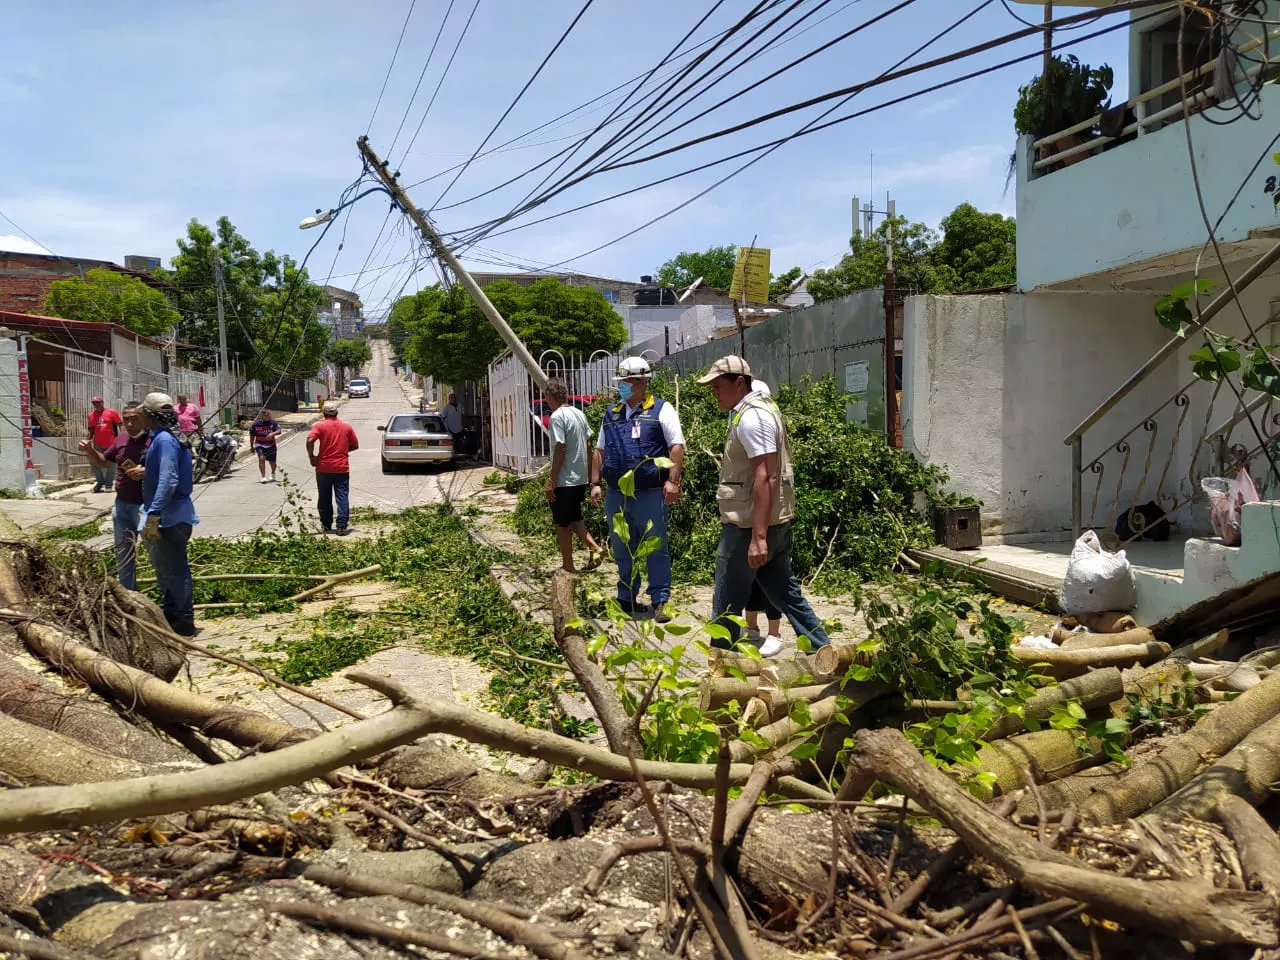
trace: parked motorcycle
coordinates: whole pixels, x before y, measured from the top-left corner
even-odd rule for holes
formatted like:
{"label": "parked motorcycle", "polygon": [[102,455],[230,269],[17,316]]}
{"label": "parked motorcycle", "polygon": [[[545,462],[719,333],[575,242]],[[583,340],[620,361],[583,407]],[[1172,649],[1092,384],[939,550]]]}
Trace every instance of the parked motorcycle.
{"label": "parked motorcycle", "polygon": [[198,482],[206,475],[217,481],[228,473],[234,463],[239,444],[238,440],[228,432],[223,430],[216,430],[207,435],[202,433],[192,439],[193,469],[193,481]]}

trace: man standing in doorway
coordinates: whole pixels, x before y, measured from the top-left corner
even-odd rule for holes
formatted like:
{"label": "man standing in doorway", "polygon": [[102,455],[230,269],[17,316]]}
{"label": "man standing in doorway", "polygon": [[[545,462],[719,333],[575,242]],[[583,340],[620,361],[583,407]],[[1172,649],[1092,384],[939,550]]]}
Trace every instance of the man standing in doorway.
{"label": "man standing in doorway", "polygon": [[144,424],[150,431],[150,443],[146,453],[140,516],[141,536],[155,569],[165,617],[174,632],[187,637],[195,634],[192,579],[187,554],[187,546],[198,519],[191,497],[193,485],[191,451],[179,440],[177,416],[169,395],[156,392],[147,395],[143,402]]}
{"label": "man standing in doorway", "polygon": [[455,456],[462,454],[461,447],[463,428],[462,416],[458,404],[457,394],[452,392],[448,395],[448,400],[442,412],[442,416],[447,431],[452,435]]}
{"label": "man standing in doorway", "polygon": [[543,392],[550,411],[549,431],[553,447],[546,492],[550,504],[564,571],[575,573],[572,547],[575,534],[587,545],[591,555],[588,570],[598,566],[604,554],[584,524],[582,508],[588,489],[589,426],[583,411],[567,403],[567,385],[563,379],[551,379]]}
{"label": "man standing in doorway", "polygon": [[[665,608],[670,596],[671,566],[667,540],[667,508],[679,500],[684,453],[684,438],[678,414],[673,406],[647,393],[652,373],[649,363],[640,356],[623,359],[615,376],[620,402],[607,409],[598,436],[592,463],[592,501],[599,506],[602,497],[601,478],[608,486],[603,497],[610,525],[613,554],[619,570],[617,596],[624,612],[635,614],[649,609],[639,601],[639,574],[634,569],[633,559],[645,537],[657,537],[658,545],[648,557],[647,570],[654,620],[664,624],[671,619]],[[626,520],[629,542],[624,542],[613,530],[613,517],[621,510]],[[634,497],[625,497],[617,485],[622,476],[634,470]],[[658,466],[657,458],[670,460],[670,467]]]}
{"label": "man standing in doorway", "polygon": [[[109,447],[118,435],[122,424],[122,418],[116,410],[105,407],[103,397],[95,396],[91,400],[92,408],[88,416],[88,438],[97,452],[101,453]],[[95,485],[92,492],[96,493],[111,489],[115,478],[115,464],[107,463],[103,467],[94,466]]]}
{"label": "man standing in doorway", "polygon": [[349,424],[338,419],[338,403],[328,400],[323,407],[323,419],[312,427],[306,442],[307,451],[311,464],[315,469],[318,492],[318,509],[323,533],[333,532],[335,500],[337,509],[337,534],[342,537],[349,534],[349,452],[358,449],[358,439],[354,430]]}
{"label": "man standing in doorway", "polygon": [[[744,359],[731,355],[715,362],[699,383],[709,385],[721,410],[731,413],[722,459],[718,498],[722,527],[717,557],[712,611],[729,633],[729,641],[712,641],[715,646],[731,649],[739,639],[739,625],[729,617],[740,616],[756,583],[765,599],[785,615],[798,636],[804,636],[814,649],[830,642],[817,616],[805,598],[791,570],[792,522],[794,515],[794,478],[785,425],[775,403],[752,389],[751,369]],[[782,643],[769,637],[759,652],[768,657],[782,650]]]}
{"label": "man standing in doorway", "polygon": [[189,401],[187,395],[177,394],[177,403],[174,409],[178,419],[178,427],[181,433],[185,436],[200,430],[202,423],[199,406]]}
{"label": "man standing in doorway", "polygon": [[125,432],[116,436],[111,445],[100,453],[89,440],[80,441],[79,448],[97,468],[117,467],[115,482],[116,497],[113,509],[113,536],[118,582],[128,590],[136,590],[136,555],[141,507],[143,502],[144,454],[150,441],[139,404],[130,401],[123,409],[122,419]]}
{"label": "man standing in doorway", "polygon": [[[260,483],[276,483],[277,459],[277,440],[282,431],[279,425],[265,408],[261,410],[250,428],[250,432],[254,451],[257,455],[260,474]],[[270,467],[270,477],[267,473],[268,463]]]}

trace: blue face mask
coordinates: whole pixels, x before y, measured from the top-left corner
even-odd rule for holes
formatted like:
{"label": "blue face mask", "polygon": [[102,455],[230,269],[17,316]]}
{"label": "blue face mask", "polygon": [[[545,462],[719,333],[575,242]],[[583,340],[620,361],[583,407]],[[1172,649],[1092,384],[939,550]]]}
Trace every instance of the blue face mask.
{"label": "blue face mask", "polygon": [[619,381],[617,385],[617,389],[620,399],[624,402],[628,401],[631,397],[633,392],[632,384],[626,381]]}

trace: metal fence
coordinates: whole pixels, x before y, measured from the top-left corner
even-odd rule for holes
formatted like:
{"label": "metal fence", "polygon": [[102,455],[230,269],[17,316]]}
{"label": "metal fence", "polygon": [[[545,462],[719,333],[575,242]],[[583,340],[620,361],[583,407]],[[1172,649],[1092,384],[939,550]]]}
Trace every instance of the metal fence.
{"label": "metal fence", "polygon": [[[541,390],[535,386],[528,373],[514,356],[505,354],[489,367],[488,381],[491,429],[492,460],[495,466],[521,474],[532,472],[550,456],[549,413]],[[623,355],[601,350],[589,355],[567,354],[552,350],[544,352],[538,360],[542,370],[550,378],[560,378],[566,382],[571,404],[581,407],[613,389],[613,376]]]}

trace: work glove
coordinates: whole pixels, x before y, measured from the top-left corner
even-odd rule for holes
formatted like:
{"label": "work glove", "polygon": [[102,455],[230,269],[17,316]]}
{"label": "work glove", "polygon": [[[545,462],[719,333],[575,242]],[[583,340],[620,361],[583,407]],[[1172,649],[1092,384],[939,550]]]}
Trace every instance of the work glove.
{"label": "work glove", "polygon": [[156,542],[161,539],[160,528],[160,517],[153,515],[147,518],[141,533],[141,537],[144,541],[151,542]]}

